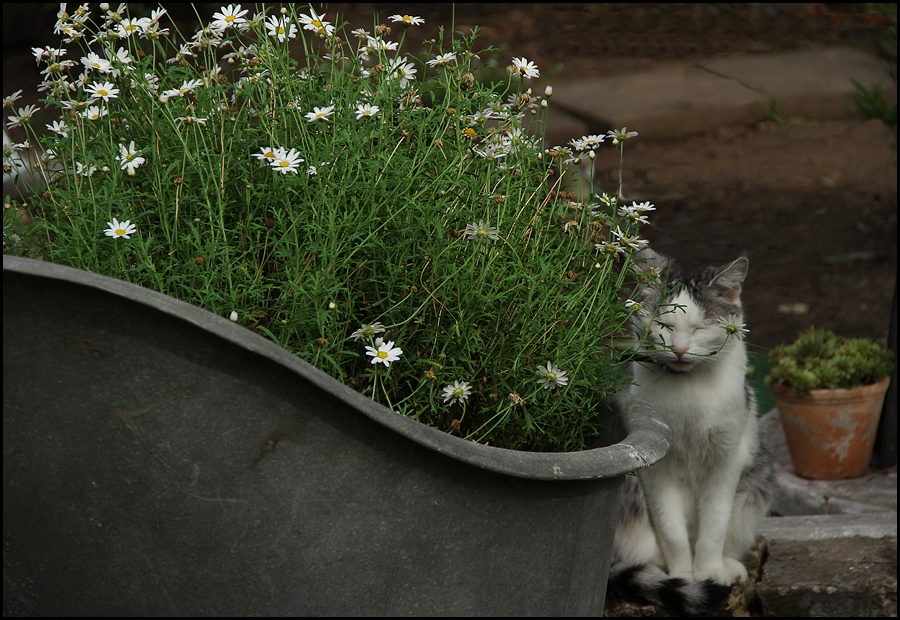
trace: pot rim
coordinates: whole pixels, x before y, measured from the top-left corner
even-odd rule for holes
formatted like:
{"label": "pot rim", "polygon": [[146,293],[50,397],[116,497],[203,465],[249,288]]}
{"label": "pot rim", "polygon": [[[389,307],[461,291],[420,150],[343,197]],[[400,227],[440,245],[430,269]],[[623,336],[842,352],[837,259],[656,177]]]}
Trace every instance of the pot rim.
{"label": "pot rim", "polygon": [[179,300],[121,280],[39,260],[3,255],[3,270],[8,272],[66,282],[94,289],[135,302],[185,322],[283,366],[324,391],[357,409],[373,420],[419,444],[458,460],[490,471],[522,478],[541,480],[586,480],[618,477],[651,466],[665,456],[671,443],[672,431],[661,415],[634,396],[621,392],[608,399],[608,404],[620,416],[627,436],[615,445],[567,453],[524,452],[480,444],[450,435],[391,410],[346,386],[285,349],[223,317]]}
{"label": "pot rim", "polygon": [[872,383],[858,385],[851,388],[838,388],[830,389],[824,388],[811,390],[808,395],[799,396],[794,393],[790,384],[780,383],[767,384],[775,396],[802,399],[808,396],[822,398],[830,396],[836,398],[840,398],[847,395],[852,392],[858,391],[862,388],[871,388],[876,391],[882,388],[882,386],[886,389],[890,383],[891,375],[887,374],[876,382]]}

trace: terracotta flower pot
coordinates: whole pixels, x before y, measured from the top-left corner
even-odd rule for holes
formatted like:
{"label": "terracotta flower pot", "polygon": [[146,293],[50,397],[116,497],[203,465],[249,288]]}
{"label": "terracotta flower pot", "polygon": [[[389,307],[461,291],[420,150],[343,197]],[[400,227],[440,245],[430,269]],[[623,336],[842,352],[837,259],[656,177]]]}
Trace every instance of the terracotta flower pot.
{"label": "terracotta flower pot", "polygon": [[793,465],[797,475],[812,479],[836,480],[859,477],[865,475],[871,457],[884,398],[891,379],[886,377],[878,383],[849,389],[813,390],[808,395],[796,396],[788,386],[780,384],[771,385],[782,420]]}

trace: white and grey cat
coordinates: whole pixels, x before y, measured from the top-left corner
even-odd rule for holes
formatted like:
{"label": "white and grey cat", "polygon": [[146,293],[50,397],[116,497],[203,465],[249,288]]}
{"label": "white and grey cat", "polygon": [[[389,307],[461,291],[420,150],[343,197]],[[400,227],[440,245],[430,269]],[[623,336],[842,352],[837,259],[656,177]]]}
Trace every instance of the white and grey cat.
{"label": "white and grey cat", "polygon": [[743,316],[740,295],[750,262],[744,256],[725,266],[690,270],[648,249],[636,255],[645,273],[659,274],[662,286],[642,285],[635,299],[646,314],[633,313],[635,333],[648,335],[632,366],[635,384],[630,390],[664,415],[675,432],[668,456],[652,467],[626,479],[622,507],[615,538],[609,590],[614,595],[662,605],[680,613],[692,614],[707,611],[726,598],[733,584],[747,580],[748,573],[741,561],[754,543],[761,519],[767,514],[775,492],[771,462],[759,438],[754,391],[746,381],[747,355],[741,332],[729,334],[724,325],[742,326]]}

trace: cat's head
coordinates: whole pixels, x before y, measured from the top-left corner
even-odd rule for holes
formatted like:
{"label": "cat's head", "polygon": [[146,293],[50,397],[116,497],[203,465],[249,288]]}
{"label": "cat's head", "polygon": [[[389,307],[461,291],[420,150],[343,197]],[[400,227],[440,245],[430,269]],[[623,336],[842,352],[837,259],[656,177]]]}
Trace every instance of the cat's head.
{"label": "cat's head", "polygon": [[631,322],[637,337],[645,337],[641,352],[657,363],[675,372],[690,372],[706,364],[718,362],[717,357],[729,351],[741,337],[743,333],[734,333],[734,327],[744,324],[740,297],[741,287],[747,273],[749,262],[746,257],[741,257],[724,266],[689,269],[647,248],[634,256],[640,282],[636,297],[640,310],[633,313]]}

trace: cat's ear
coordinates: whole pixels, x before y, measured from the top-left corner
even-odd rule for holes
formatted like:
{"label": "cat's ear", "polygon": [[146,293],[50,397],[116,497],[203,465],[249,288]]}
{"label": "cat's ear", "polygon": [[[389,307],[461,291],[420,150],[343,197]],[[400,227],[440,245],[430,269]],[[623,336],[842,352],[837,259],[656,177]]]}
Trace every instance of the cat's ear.
{"label": "cat's ear", "polygon": [[736,302],[740,295],[742,289],[741,285],[746,277],[749,266],[749,260],[745,257],[740,257],[724,268],[709,282],[710,286],[715,286],[724,289],[732,302]]}

